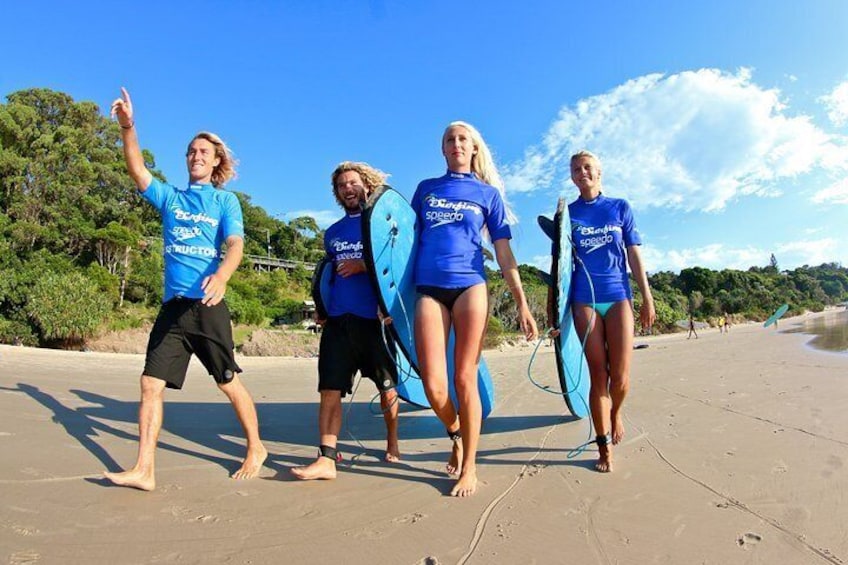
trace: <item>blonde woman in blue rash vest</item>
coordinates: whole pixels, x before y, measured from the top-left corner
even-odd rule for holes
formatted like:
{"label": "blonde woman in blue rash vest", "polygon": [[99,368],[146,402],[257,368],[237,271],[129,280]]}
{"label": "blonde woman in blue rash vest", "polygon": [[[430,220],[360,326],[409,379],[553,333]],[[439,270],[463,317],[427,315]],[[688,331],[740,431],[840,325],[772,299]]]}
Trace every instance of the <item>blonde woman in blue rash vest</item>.
{"label": "blonde woman in blue rash vest", "polygon": [[571,233],[578,262],[572,277],[573,316],[576,330],[581,339],[585,338],[585,352],[591,378],[590,407],[600,457],[595,466],[599,472],[612,472],[612,445],[618,444],[624,435],[622,406],[628,392],[634,333],[634,321],[631,290],[627,270],[628,263],[643,298],[640,319],[643,329],[651,328],[656,318],[653,300],[639,250],[641,236],[636,228],[631,208],[625,200],[604,195],[602,189],[602,173],[600,160],[589,151],[580,151],[571,157],[571,178],[581,195],[569,205]]}
{"label": "blonde woman in blue rash vest", "polygon": [[[441,147],[447,166],[446,175],[420,182],[411,204],[417,215],[419,235],[415,272],[417,299],[415,321],[415,341],[420,370],[428,400],[454,443],[447,467],[448,474],[460,476],[449,494],[465,498],[475,493],[477,486],[476,456],[482,421],[482,410],[477,381],[477,373],[488,316],[488,295],[484,268],[483,243],[485,232],[493,243],[497,261],[518,308],[520,327],[528,339],[535,339],[538,332],[523,291],[516,262],[510,246],[511,233],[508,221],[509,212],[504,202],[503,185],[488,148],[479,132],[469,124],[457,121],[450,124],[443,133]],[[452,325],[456,335],[454,380],[459,406],[455,407],[449,395],[446,353],[449,332]]]}

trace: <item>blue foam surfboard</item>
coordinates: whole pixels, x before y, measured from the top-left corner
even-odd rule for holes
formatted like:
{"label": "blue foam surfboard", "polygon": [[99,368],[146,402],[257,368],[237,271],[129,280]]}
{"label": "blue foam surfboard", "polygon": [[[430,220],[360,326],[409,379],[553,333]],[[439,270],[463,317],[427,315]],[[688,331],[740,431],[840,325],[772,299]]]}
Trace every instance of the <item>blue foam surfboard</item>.
{"label": "blue foam surfboard", "polygon": [[778,308],[764,323],[764,327],[767,327],[775,323],[787,312],[789,308],[789,304],[784,304]]}
{"label": "blue foam surfboard", "polygon": [[[368,269],[379,291],[378,296],[381,306],[394,320],[389,327],[395,336],[396,342],[417,374],[418,364],[414,341],[414,317],[416,297],[414,278],[414,271],[417,234],[415,213],[403,196],[388,185],[366,205],[363,219],[364,256]],[[478,383],[484,419],[490,414],[494,406],[494,387],[485,361],[481,356],[478,371]],[[453,377],[455,370],[454,356],[455,336],[451,329],[447,349],[447,362],[449,391],[455,406],[458,406]]]}
{"label": "blue foam surfboard", "polygon": [[541,228],[553,240],[552,253],[551,284],[553,291],[554,323],[556,328],[560,330],[560,335],[555,338],[555,350],[557,370],[563,397],[570,412],[577,418],[586,418],[589,414],[589,402],[590,376],[581,341],[574,326],[570,297],[572,274],[574,267],[570,234],[570,217],[564,199],[559,198],[554,220],[541,216],[537,219]]}
{"label": "blue foam surfboard", "polygon": [[[395,362],[398,373],[398,382],[396,389],[399,397],[409,403],[428,408],[429,404],[419,377],[402,351],[396,351]],[[315,268],[312,281],[312,296],[316,306],[316,311],[321,319],[326,319],[331,295],[331,287],[333,274],[332,261],[326,257]]]}

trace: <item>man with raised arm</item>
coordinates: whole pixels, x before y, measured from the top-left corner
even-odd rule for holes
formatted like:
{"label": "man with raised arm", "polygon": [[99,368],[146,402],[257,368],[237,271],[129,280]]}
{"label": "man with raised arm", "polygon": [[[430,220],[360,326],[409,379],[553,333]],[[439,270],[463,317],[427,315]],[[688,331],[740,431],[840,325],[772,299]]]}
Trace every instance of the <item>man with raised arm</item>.
{"label": "man with raised arm", "polygon": [[[139,411],[139,448],[135,467],[122,472],[105,472],[105,477],[115,484],[150,491],[156,487],[154,468],[155,449],[163,419],[164,389],[181,389],[191,356],[195,354],[232,404],[247,439],[247,453],[241,466],[231,477],[245,480],[257,476],[268,454],[259,437],[257,414],[253,400],[239,378],[240,368],[235,362],[230,314],[224,301],[228,281],[239,265],[243,254],[244,234],[241,206],[235,194],[222,189],[223,185],[235,176],[235,161],[230,150],[216,134],[205,132],[198,133],[190,142],[185,156],[190,181],[184,189],[159,182],[146,168],[139,144],[131,98],[126,89],[122,88],[122,96],[113,102],[111,112],[120,125],[124,152],[129,174],[143,197],[161,213],[163,225],[165,284],[163,302],[149,338],[144,369],[141,378],[141,401]],[[221,260],[221,247],[226,242],[227,254]]]}

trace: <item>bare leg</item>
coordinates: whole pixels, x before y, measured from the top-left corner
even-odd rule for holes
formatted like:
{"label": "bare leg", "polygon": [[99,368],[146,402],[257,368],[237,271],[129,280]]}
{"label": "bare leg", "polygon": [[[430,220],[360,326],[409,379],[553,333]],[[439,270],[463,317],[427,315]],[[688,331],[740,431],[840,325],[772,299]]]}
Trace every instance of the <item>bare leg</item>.
{"label": "bare leg", "polygon": [[[604,436],[610,432],[611,426],[611,410],[612,402],[609,390],[609,379],[604,320],[596,313],[592,307],[584,304],[574,304],[573,313],[576,330],[581,339],[588,334],[585,345],[585,351],[591,379],[590,396],[590,409],[596,436]],[[600,472],[610,472],[612,468],[612,451],[610,445],[599,446],[599,459],[594,467]]]}
{"label": "bare leg", "polygon": [[630,301],[622,301],[611,307],[604,320],[609,364],[609,389],[611,400],[612,443],[616,445],[620,443],[625,434],[622,408],[629,389],[630,366],[632,358],[634,323],[632,307]]}
{"label": "bare leg", "polygon": [[[320,390],[319,424],[320,444],[336,448],[342,422],[342,405],[341,392],[337,390]],[[313,463],[307,466],[291,468],[291,473],[300,480],[335,479],[337,475],[335,460],[324,456],[319,456]]]}
{"label": "bare leg", "polygon": [[[442,304],[428,296],[420,296],[416,305],[415,328],[415,345],[425,392],[432,409],[450,434],[460,430],[460,421],[455,407],[449,396],[447,378],[446,347],[450,323],[450,314]],[[453,444],[452,453],[446,468],[448,474],[458,473],[462,463],[462,444],[456,440]]]}
{"label": "bare leg", "polygon": [[385,456],[386,461],[392,463],[400,461],[400,455],[398,437],[398,413],[399,409],[397,392],[393,389],[381,393],[380,398],[381,407],[387,431],[387,446]]}
{"label": "bare leg", "polygon": [[249,479],[257,476],[267,456],[267,451],[260,439],[258,421],[255,405],[252,398],[237,374],[230,383],[217,385],[223,391],[230,401],[242,426],[247,442],[246,454],[242,466],[231,476],[235,479]]}
{"label": "bare leg", "polygon": [[163,409],[164,391],[166,384],[163,380],[144,375],[140,378],[141,398],[139,409],[139,444],[136,464],[132,469],[122,472],[104,472],[104,476],[114,484],[149,491],[155,490],[155,475],[154,470],[155,450],[163,419]]}
{"label": "bare leg", "polygon": [[477,380],[478,366],[488,312],[486,284],[480,284],[466,290],[457,300],[453,308],[454,324],[456,335],[455,360],[455,374],[454,379],[459,406],[460,426],[462,433],[463,460],[459,478],[450,492],[452,496],[464,497],[473,495],[477,489],[476,456],[481,432],[482,416],[482,409]]}

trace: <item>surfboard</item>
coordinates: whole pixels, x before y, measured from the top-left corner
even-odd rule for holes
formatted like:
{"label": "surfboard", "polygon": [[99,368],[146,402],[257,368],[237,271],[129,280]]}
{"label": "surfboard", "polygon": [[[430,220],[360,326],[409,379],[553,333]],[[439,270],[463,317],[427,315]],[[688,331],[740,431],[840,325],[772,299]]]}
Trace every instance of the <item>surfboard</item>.
{"label": "surfboard", "polygon": [[[396,349],[394,356],[398,374],[398,382],[396,388],[399,397],[409,403],[429,409],[429,403],[424,392],[423,385],[417,373],[413,368],[403,352]],[[311,288],[313,300],[319,317],[325,320],[328,316],[328,309],[331,296],[331,289],[333,273],[332,262],[327,256],[319,262],[314,271]]]}
{"label": "surfboard", "polygon": [[[364,257],[368,271],[378,291],[378,298],[381,308],[392,317],[393,323],[388,326],[394,337],[398,346],[417,375],[419,367],[414,342],[414,319],[416,296],[414,280],[415,255],[417,247],[416,213],[401,194],[386,185],[381,191],[370,199],[363,214],[363,231]],[[481,398],[483,418],[487,417],[494,408],[495,394],[491,376],[485,361],[481,356],[478,368],[478,387]],[[455,406],[458,406],[453,377],[455,370],[454,356],[455,336],[451,328],[446,352],[449,391]]]}
{"label": "surfboard", "polygon": [[767,327],[775,323],[787,312],[789,308],[789,304],[784,304],[778,308],[764,323],[764,327]]}
{"label": "surfboard", "polygon": [[577,418],[586,418],[589,414],[589,400],[590,376],[581,341],[574,326],[570,298],[572,274],[574,267],[570,234],[570,219],[565,200],[560,197],[553,220],[544,216],[539,216],[538,222],[543,231],[553,241],[552,250],[551,284],[553,291],[554,323],[556,329],[560,329],[560,335],[555,338],[555,352],[557,371],[564,400],[570,412]]}
{"label": "surfboard", "polygon": [[328,316],[328,310],[327,308],[330,295],[330,287],[332,275],[331,260],[325,256],[316,266],[313,274],[311,288],[311,293],[318,318],[322,320],[326,320]]}

